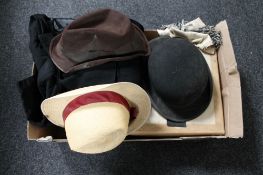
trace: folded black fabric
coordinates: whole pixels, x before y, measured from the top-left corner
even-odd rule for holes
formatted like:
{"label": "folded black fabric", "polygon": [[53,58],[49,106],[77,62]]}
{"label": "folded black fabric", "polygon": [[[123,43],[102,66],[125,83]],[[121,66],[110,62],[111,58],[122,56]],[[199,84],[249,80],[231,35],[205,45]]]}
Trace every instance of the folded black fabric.
{"label": "folded black fabric", "polygon": [[35,122],[41,122],[43,118],[42,115],[40,108],[39,108],[41,100],[42,99],[40,93],[39,93],[36,81],[36,73],[35,75],[25,79],[19,82],[18,85],[22,99],[26,99],[24,100],[23,101],[23,105],[25,109],[25,111],[27,115],[28,120]]}
{"label": "folded black fabric", "polygon": [[[50,124],[43,115],[40,109],[40,105],[43,100],[52,96],[71,90],[87,86],[119,82],[125,81],[135,83],[143,87],[145,83],[144,77],[147,73],[147,68],[145,59],[135,59],[119,62],[111,62],[94,67],[70,73],[62,73],[53,63],[48,52],[50,41],[63,30],[64,27],[70,23],[73,19],[69,18],[50,18],[42,14],[38,14],[30,16],[29,29],[30,41],[29,46],[33,59],[37,73],[30,77],[18,82],[18,86],[20,91],[21,97],[25,111],[28,120],[40,125],[45,125]],[[143,27],[137,21],[132,20],[142,31]]]}

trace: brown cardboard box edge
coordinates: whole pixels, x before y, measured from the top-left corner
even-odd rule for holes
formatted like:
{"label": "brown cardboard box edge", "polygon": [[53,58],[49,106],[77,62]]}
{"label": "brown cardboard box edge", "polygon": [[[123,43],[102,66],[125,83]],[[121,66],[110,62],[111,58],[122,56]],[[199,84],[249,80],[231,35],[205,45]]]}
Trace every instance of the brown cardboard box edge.
{"label": "brown cardboard box edge", "polygon": [[[177,140],[194,139],[217,138],[243,138],[243,125],[242,102],[241,95],[240,78],[235,57],[234,52],[229,33],[228,28],[226,21],[222,21],[216,25],[216,29],[220,31],[222,35],[223,41],[222,45],[218,51],[218,62],[219,66],[220,80],[222,91],[223,108],[224,112],[225,128],[225,136],[204,136],[182,137],[138,137],[134,136],[130,137],[128,136],[125,141],[146,141]],[[55,139],[58,138],[66,138],[65,133],[63,128],[59,128],[53,126],[45,128],[38,127],[28,121],[27,126],[27,136],[28,140],[46,141],[46,136],[51,136],[54,138],[53,141],[58,142],[63,142],[68,141],[65,139]],[[146,30],[145,33],[149,41],[150,40],[158,36],[156,30]]]}
{"label": "brown cardboard box edge", "polygon": [[221,31],[222,36],[223,40],[223,44],[218,51],[218,59],[220,75],[221,79],[221,83],[223,102],[224,115],[225,123],[225,128],[226,136],[232,138],[236,138],[243,137],[243,122],[242,101],[241,92],[240,77],[239,73],[237,69],[237,65],[232,44],[231,41],[229,32],[228,27],[226,21],[222,21],[216,25],[216,29]]}

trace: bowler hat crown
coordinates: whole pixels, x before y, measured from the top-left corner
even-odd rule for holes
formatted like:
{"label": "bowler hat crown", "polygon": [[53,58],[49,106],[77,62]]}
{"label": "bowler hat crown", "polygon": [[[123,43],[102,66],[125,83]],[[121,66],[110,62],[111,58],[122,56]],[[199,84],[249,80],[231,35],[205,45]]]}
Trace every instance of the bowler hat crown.
{"label": "bowler hat crown", "polygon": [[212,89],[212,83],[210,71],[206,62],[201,52],[191,43],[184,39],[180,38],[159,37],[159,38],[150,41],[151,53],[148,64],[149,76],[151,87],[151,94],[153,105],[165,118],[177,122],[183,122],[191,119],[197,116],[204,111],[210,102]]}

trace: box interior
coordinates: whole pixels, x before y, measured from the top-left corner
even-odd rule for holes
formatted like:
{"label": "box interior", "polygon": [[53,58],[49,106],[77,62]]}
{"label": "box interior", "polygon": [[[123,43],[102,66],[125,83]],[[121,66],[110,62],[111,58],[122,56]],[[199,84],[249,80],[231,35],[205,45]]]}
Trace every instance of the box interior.
{"label": "box interior", "polygon": [[[203,136],[199,135],[183,137],[175,136],[161,136],[157,137],[145,136],[127,136],[125,141],[141,141],[174,140],[194,139],[213,138],[239,138],[243,137],[243,126],[242,103],[241,95],[240,78],[239,73],[237,69],[237,65],[226,21],[222,21],[216,25],[216,29],[220,31],[223,39],[223,43],[217,52],[218,56],[218,60],[220,79],[221,90],[223,105],[225,132],[224,136],[215,136],[211,135]],[[27,122],[27,134],[28,140],[47,141],[47,136],[52,136],[52,140],[58,142],[62,142],[66,141],[66,135],[64,129],[56,126],[42,127],[37,126],[30,122]],[[158,37],[158,33],[154,30],[146,30],[145,34],[148,40]]]}

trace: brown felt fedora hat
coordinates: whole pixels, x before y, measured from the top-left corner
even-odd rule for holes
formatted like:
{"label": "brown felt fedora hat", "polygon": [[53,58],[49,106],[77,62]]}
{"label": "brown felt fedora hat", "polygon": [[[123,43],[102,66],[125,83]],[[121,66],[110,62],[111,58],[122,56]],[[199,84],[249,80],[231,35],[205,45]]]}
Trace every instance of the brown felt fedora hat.
{"label": "brown felt fedora hat", "polygon": [[66,73],[99,65],[111,61],[120,61],[142,56],[149,56],[149,48],[147,40],[143,32],[136,25],[132,23],[128,17],[117,11],[109,9],[99,9],[80,17],[75,20],[64,29],[63,32],[52,39],[49,50],[51,58],[55,65],[62,71]]}

